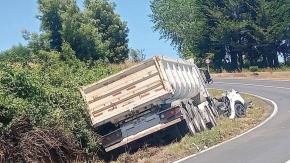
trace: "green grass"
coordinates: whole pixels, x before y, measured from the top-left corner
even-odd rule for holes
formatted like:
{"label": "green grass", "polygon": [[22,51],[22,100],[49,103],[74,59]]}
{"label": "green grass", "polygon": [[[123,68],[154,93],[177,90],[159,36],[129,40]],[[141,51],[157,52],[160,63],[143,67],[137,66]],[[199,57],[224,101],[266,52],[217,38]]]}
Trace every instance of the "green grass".
{"label": "green grass", "polygon": [[[253,101],[253,107],[249,109],[245,118],[235,119],[232,120],[225,117],[221,117],[218,119],[218,123],[217,127],[207,131],[199,133],[193,136],[187,135],[183,137],[181,141],[172,143],[172,144],[166,146],[156,147],[150,147],[141,149],[135,153],[130,155],[131,154],[126,153],[122,155],[118,158],[116,162],[122,162],[126,160],[128,162],[168,162],[182,158],[188,155],[193,154],[217,144],[236,136],[252,128],[260,123],[268,117],[270,113],[271,106],[266,102],[258,98],[248,95],[243,94],[243,96],[246,101]],[[223,91],[219,90],[211,89],[209,91],[211,95],[216,97],[221,95]]]}

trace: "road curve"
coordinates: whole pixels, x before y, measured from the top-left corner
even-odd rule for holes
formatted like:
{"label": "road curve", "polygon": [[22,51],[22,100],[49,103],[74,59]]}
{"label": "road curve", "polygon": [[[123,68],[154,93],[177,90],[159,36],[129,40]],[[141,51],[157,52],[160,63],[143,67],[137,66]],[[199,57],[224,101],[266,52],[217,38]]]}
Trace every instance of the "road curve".
{"label": "road curve", "polygon": [[194,156],[180,162],[183,163],[223,163],[284,163],[290,160],[290,81],[280,81],[258,80],[246,80],[238,79],[240,80],[229,79],[217,80],[216,78],[215,83],[210,87],[229,90],[233,88],[238,91],[254,94],[270,99],[276,102],[279,109],[276,115],[264,125],[240,137],[203,153]]}

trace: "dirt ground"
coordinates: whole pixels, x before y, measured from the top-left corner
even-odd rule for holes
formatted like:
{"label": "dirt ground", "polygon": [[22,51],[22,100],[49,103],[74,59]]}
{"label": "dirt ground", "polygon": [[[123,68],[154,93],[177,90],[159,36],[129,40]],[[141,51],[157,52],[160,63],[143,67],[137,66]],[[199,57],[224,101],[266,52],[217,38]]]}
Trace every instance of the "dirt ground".
{"label": "dirt ground", "polygon": [[213,78],[217,78],[232,79],[230,78],[239,79],[255,79],[272,80],[290,80],[290,71],[277,72],[273,72],[269,71],[270,72],[250,72],[232,73],[225,73],[211,74]]}

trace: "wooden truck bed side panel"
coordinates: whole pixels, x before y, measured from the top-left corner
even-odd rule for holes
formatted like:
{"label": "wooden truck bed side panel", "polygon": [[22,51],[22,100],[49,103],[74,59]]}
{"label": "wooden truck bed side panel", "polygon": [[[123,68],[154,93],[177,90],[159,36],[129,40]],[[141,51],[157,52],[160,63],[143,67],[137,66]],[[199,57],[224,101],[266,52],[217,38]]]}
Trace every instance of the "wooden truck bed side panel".
{"label": "wooden truck bed side panel", "polygon": [[94,84],[82,88],[82,93],[87,103],[87,108],[94,126],[97,126],[108,121],[112,121],[119,116],[126,112],[128,112],[135,107],[144,104],[154,100],[161,97],[163,98],[167,97],[171,95],[170,89],[166,89],[160,74],[156,60],[152,59],[148,61],[128,69]]}

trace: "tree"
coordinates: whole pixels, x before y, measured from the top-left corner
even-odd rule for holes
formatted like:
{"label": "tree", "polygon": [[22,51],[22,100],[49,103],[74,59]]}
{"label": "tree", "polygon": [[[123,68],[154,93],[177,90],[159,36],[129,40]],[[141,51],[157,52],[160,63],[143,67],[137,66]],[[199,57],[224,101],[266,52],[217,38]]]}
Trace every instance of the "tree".
{"label": "tree", "polygon": [[114,5],[110,3],[106,0],[84,0],[85,7],[84,16],[87,20],[89,24],[94,26],[101,35],[101,41],[108,50],[105,56],[109,61],[114,63],[123,61],[128,58],[128,38],[127,40],[128,34],[128,29],[125,22],[122,22],[119,16],[113,11],[115,10]]}
{"label": "tree", "polygon": [[286,0],[274,1],[260,0],[260,6],[257,18],[257,22],[258,30],[260,34],[260,44],[257,45],[258,50],[262,53],[263,61],[265,66],[276,67],[279,65],[278,58],[278,53],[282,51],[278,49],[284,49],[280,46],[290,37],[290,31],[289,27],[290,23],[290,2]]}
{"label": "tree", "polygon": [[248,59],[251,65],[255,65],[259,64],[266,67],[273,67],[278,66],[278,52],[285,48],[284,42],[289,36],[290,12],[290,2],[286,0],[278,1],[256,0],[219,0],[215,1],[209,0],[178,1],[172,0],[152,0],[151,7],[153,13],[151,17],[154,24],[154,28],[161,33],[161,37],[172,41],[173,45],[177,46],[182,57],[186,57],[190,56],[197,59],[195,60],[204,59],[206,53],[214,53],[214,64],[216,69],[225,68],[229,70],[241,70],[244,66],[244,60]]}
{"label": "tree", "polygon": [[60,14],[60,9],[62,6],[63,5],[61,0],[38,0],[39,8],[40,13],[41,13],[38,17],[41,21],[41,30],[49,35],[50,48],[53,50],[59,51],[61,50],[62,40],[61,34],[62,26],[62,22]]}
{"label": "tree", "polygon": [[26,30],[24,30],[23,32],[22,30],[22,35],[25,40],[28,41],[28,45],[27,46],[33,53],[37,53],[40,50],[44,50],[49,51],[50,47],[49,34],[45,33],[43,33],[39,34],[34,32],[30,32]]}
{"label": "tree", "polygon": [[248,55],[251,50],[256,43],[255,28],[253,27],[254,23],[257,13],[257,5],[256,1],[246,0],[247,1],[239,0],[226,0],[221,2],[211,1],[208,0],[203,2],[203,8],[208,8],[208,10],[205,10],[205,14],[211,19],[208,20],[216,20],[212,24],[210,31],[211,35],[211,41],[215,47],[219,48],[214,50],[218,52],[218,49],[224,49],[220,54],[216,52],[217,56],[216,59],[219,64],[226,55],[230,56],[228,70],[242,70],[244,63],[243,58]]}
{"label": "tree", "polygon": [[134,62],[140,62],[145,60],[145,57],[144,50],[134,49],[131,48],[129,51],[129,59]]}
{"label": "tree", "polygon": [[71,48],[74,50],[77,57],[82,60],[94,60],[103,59],[106,52],[107,52],[107,48],[101,40],[101,34],[93,25],[88,22],[88,18],[85,15],[85,14],[80,11],[77,5],[75,0],[67,0],[67,5],[62,9],[63,11],[62,15],[63,25],[62,36],[64,40],[65,41],[70,44]]}
{"label": "tree", "polygon": [[47,36],[50,44],[50,50],[62,51],[62,42],[70,44],[71,49],[75,50],[75,55],[82,60],[106,60],[110,62],[117,63],[121,62],[128,58],[128,29],[125,22],[122,22],[119,16],[114,12],[114,5],[105,0],[88,0],[84,1],[85,7],[82,12],[77,5],[76,0],[38,0],[41,15],[38,17],[41,21],[42,36]]}
{"label": "tree", "polygon": [[201,6],[198,0],[191,0],[193,1],[183,0],[178,1],[172,0],[152,0],[151,3],[152,15],[150,16],[154,24],[155,31],[159,31],[163,39],[171,40],[172,45],[176,47],[179,50],[181,57],[202,57],[200,56],[207,47],[207,36],[204,34],[208,32],[208,28],[206,28],[206,22],[204,18],[201,13]]}

